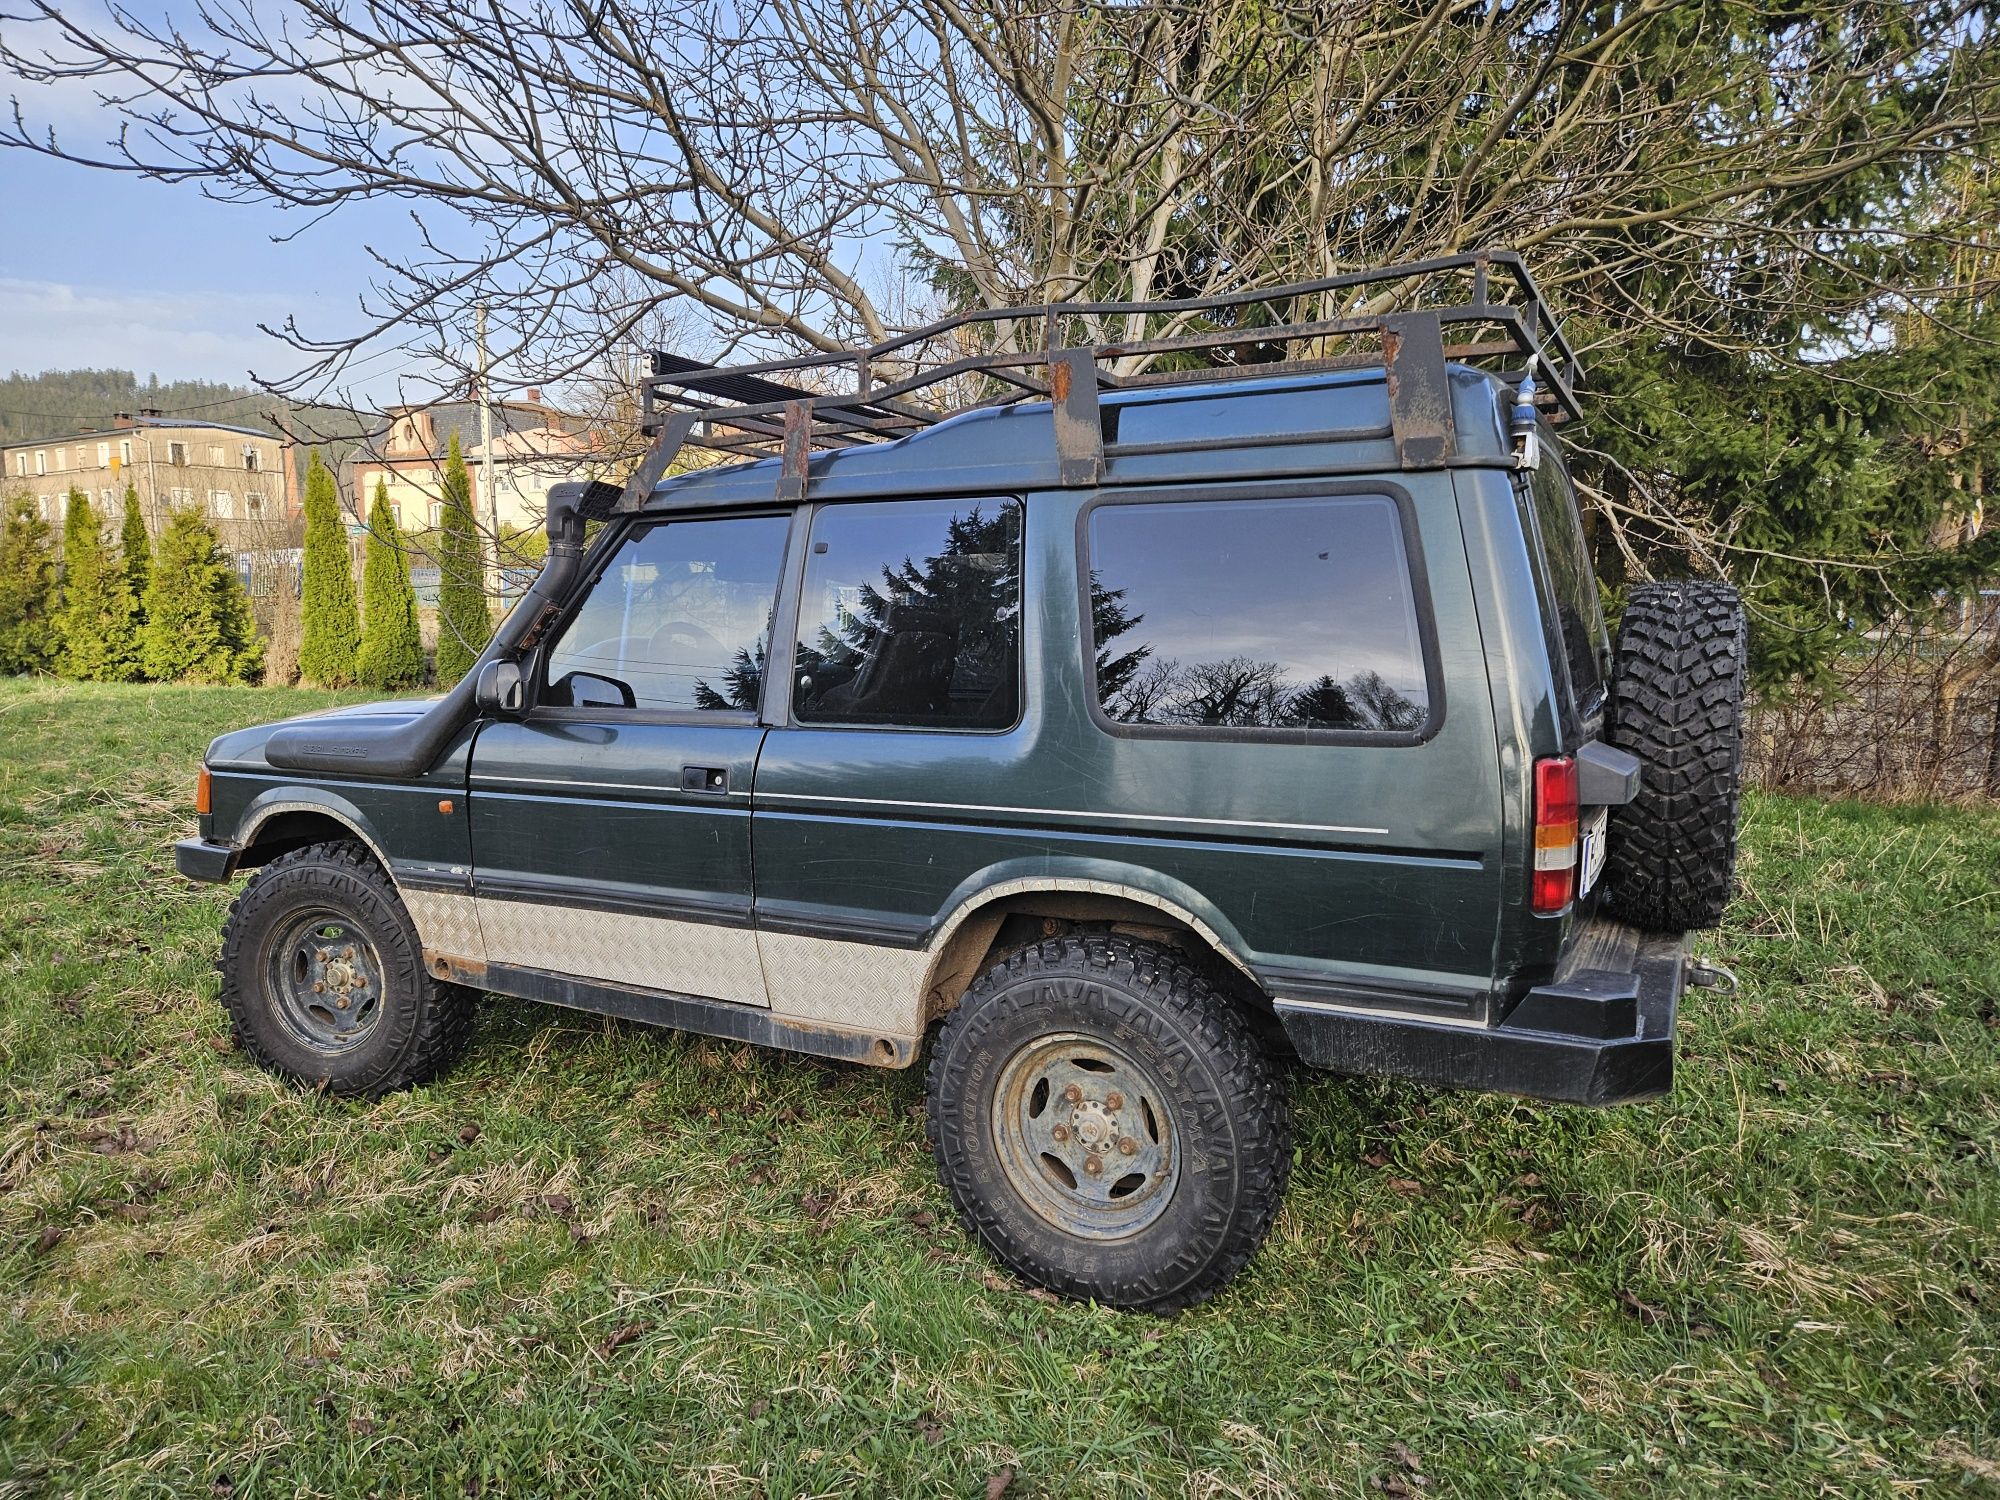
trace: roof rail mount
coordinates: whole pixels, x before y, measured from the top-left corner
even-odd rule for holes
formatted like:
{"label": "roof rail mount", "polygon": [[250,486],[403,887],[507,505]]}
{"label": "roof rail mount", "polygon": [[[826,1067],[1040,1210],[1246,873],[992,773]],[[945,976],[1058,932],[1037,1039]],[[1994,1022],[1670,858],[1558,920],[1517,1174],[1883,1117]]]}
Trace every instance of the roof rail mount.
{"label": "roof rail mount", "polygon": [[972,409],[1047,400],[1052,406],[1061,477],[1068,484],[1093,484],[1102,474],[1104,450],[1098,393],[1380,365],[1386,372],[1397,455],[1407,467],[1448,463],[1454,450],[1446,361],[1482,367],[1513,384],[1533,376],[1532,399],[1557,421],[1580,415],[1575,393],[1582,369],[1518,252],[1494,248],[1206,298],[1149,301],[1067,302],[969,311],[864,348],[722,367],[655,350],[641,389],[642,428],[653,440],[624,486],[596,483],[582,499],[581,510],[596,519],[639,509],[684,448],[742,457],[780,456],[779,499],[805,496],[810,453],[895,440]]}

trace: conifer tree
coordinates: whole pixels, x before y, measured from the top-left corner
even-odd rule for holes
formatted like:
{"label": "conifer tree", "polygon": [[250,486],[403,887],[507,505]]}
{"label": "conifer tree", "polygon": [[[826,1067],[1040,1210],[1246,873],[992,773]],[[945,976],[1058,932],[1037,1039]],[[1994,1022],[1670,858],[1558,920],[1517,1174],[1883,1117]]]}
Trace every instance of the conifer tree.
{"label": "conifer tree", "polygon": [[108,546],[88,497],[78,489],[70,490],[67,501],[61,569],[63,602],[56,618],[59,641],[58,669],[64,676],[82,680],[112,682],[129,681],[136,675],[135,611],[125,573]]}
{"label": "conifer tree", "polygon": [[361,634],[349,544],[332,473],[323,466],[315,449],[309,459],[304,502],[305,524],[302,596],[302,637],[299,670],[304,681],[329,688],[354,683]]}
{"label": "conifer tree", "polygon": [[419,629],[416,600],[403,539],[387,500],[386,484],[379,479],[369,516],[363,585],[364,630],[357,666],[360,683],[378,690],[391,690],[415,686],[422,680],[425,665]]}
{"label": "conifer tree", "polygon": [[261,666],[262,646],[256,635],[250,603],[233,564],[212,529],[196,510],[176,510],[161,536],[145,606],[146,620],[141,633],[142,661],[147,675],[157,680],[220,683],[253,680]]}
{"label": "conifer tree", "polygon": [[440,584],[436,674],[439,685],[448,686],[458,681],[475,661],[492,634],[492,623],[485,590],[483,552],[471,506],[469,477],[456,434],[451,440],[443,492],[441,539],[439,545]]}
{"label": "conifer tree", "polygon": [[144,601],[150,581],[152,557],[150,540],[140,508],[135,484],[125,488],[123,521],[121,532],[121,548],[128,589],[143,624]]}
{"label": "conifer tree", "polygon": [[0,676],[44,670],[52,664],[57,646],[53,617],[57,606],[56,565],[49,524],[40,517],[30,496],[22,492],[8,500],[0,527]]}

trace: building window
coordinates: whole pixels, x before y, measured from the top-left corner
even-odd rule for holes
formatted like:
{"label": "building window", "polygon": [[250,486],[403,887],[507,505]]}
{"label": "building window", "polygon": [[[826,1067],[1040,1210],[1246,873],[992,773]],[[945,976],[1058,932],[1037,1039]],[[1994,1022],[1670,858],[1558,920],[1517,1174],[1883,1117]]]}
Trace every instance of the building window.
{"label": "building window", "polygon": [[432,500],[429,505],[429,526],[435,529],[441,527],[443,516],[443,502],[438,500]]}
{"label": "building window", "polygon": [[108,511],[114,502],[115,491],[107,487],[98,491],[98,498],[101,506]]}
{"label": "building window", "polygon": [[261,519],[264,514],[264,496],[258,492],[247,492],[244,497],[245,507],[245,518],[250,519]]}
{"label": "building window", "polygon": [[1228,731],[1415,733],[1427,723],[1430,698],[1410,564],[1399,507],[1386,496],[1105,504],[1090,512],[1088,571],[1097,701],[1104,715],[1119,723],[1194,734]]}
{"label": "building window", "polygon": [[28,454],[24,451],[16,454],[16,475],[23,478],[27,477]]}
{"label": "building window", "polygon": [[97,445],[97,455],[98,467],[107,469],[110,465],[110,442],[102,442]]}
{"label": "building window", "polygon": [[800,723],[915,726],[972,730],[1005,729],[1019,717],[1021,509],[1016,502],[940,500],[827,506],[815,517],[800,611],[796,658],[800,679],[793,710]]}
{"label": "building window", "polygon": [[177,507],[186,507],[192,503],[193,493],[190,489],[182,487],[176,487],[169,490],[170,503]]}
{"label": "building window", "polygon": [[120,455],[122,463],[127,466],[131,465],[133,461],[133,446],[131,440],[120,440]]}
{"label": "building window", "polygon": [[247,472],[258,472],[261,467],[261,456],[257,448],[247,443],[242,450],[243,465]]}
{"label": "building window", "polygon": [[233,518],[233,498],[228,491],[211,491],[210,502],[210,514],[217,519]]}
{"label": "building window", "polygon": [[212,444],[208,446],[208,464],[212,467],[223,467],[226,462],[226,450],[224,445]]}
{"label": "building window", "polygon": [[168,453],[169,463],[174,466],[183,467],[187,466],[189,461],[188,452],[188,445],[184,442],[168,442]]}
{"label": "building window", "polygon": [[49,472],[47,452],[38,450],[35,455],[35,471],[37,476],[44,476]]}

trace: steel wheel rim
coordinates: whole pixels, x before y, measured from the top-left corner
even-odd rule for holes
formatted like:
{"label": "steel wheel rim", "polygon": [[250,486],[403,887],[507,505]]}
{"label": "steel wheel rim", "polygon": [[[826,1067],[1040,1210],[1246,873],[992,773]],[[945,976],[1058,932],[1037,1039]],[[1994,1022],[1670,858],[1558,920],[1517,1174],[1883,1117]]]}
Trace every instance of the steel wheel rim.
{"label": "steel wheel rim", "polygon": [[297,1042],[323,1055],[344,1052],[364,1042],[379,1022],[383,997],[381,960],[374,944],[354,921],[330,909],[317,908],[293,915],[267,945],[267,986],[277,1017]]}
{"label": "steel wheel rim", "polygon": [[1040,1217],[1067,1233],[1097,1241],[1126,1239],[1157,1221],[1171,1202],[1181,1171],[1178,1134],[1166,1091],[1152,1072],[1121,1049],[1080,1032],[1041,1037],[1017,1050],[1001,1069],[990,1107],[992,1132],[1002,1170],[1018,1195]]}

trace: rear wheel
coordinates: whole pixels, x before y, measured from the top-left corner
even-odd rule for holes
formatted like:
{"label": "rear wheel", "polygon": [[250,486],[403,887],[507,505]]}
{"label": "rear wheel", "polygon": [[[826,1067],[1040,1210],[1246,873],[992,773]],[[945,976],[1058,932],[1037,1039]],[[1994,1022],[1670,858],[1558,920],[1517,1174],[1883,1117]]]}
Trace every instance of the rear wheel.
{"label": "rear wheel", "polygon": [[981,975],[939,1035],[930,1070],[929,1131],[941,1177],[967,1228],[1000,1260],[1027,1280],[1070,1297],[1159,1312],[1185,1307],[1213,1295],[1241,1269],[1269,1233],[1291,1166],[1285,1080],[1238,1008],[1171,949],[1118,937],[1090,935],[1051,939],[1008,956]]}
{"label": "rear wheel", "polygon": [[1747,665],[1745,621],[1738,591],[1720,582],[1697,580],[1643,585],[1632,590],[1622,618],[1610,692],[1606,737],[1643,761],[1640,791],[1633,801],[1611,812],[1605,877],[1607,906],[1615,916],[1654,931],[1680,931],[1717,925],[1732,893],[1743,757],[1742,708]]}
{"label": "rear wheel", "polygon": [[471,1029],[474,991],[430,978],[424,968],[420,941],[393,884],[364,846],[343,842],[312,846],[286,854],[260,870],[231,908],[218,967],[222,976],[222,998],[239,1044],[267,1071],[335,1093],[373,1097],[428,1080],[444,1070],[462,1051]]}

